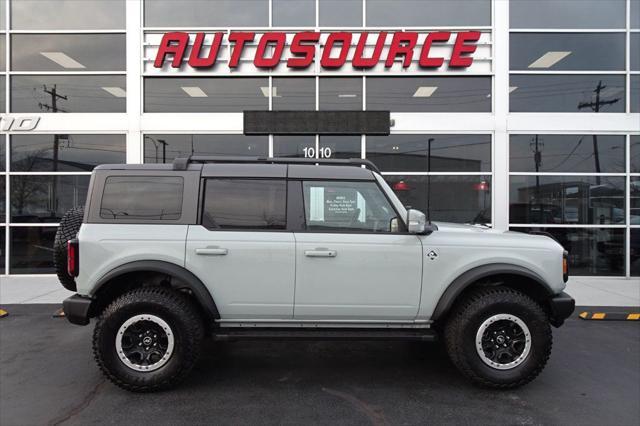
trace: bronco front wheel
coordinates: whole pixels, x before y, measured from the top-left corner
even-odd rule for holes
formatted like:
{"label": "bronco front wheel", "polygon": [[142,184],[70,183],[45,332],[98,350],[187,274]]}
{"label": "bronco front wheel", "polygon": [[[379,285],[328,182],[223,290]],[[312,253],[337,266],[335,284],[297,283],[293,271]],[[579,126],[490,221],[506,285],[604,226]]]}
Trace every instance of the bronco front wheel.
{"label": "bronco front wheel", "polygon": [[109,305],[99,318],[94,331],[93,344],[94,356],[99,366],[106,376],[115,384],[130,391],[143,392],[153,391],[172,387],[188,375],[198,358],[204,334],[203,322],[194,303],[185,295],[172,290],[158,287],[147,287],[133,290],[121,296]]}
{"label": "bronco front wheel", "polygon": [[539,304],[526,295],[512,289],[503,287],[489,287],[475,290],[466,296],[454,309],[445,327],[445,339],[447,350],[452,361],[461,372],[475,383],[494,388],[511,388],[523,385],[531,381],[542,371],[550,355],[552,343],[552,335],[547,315]]}

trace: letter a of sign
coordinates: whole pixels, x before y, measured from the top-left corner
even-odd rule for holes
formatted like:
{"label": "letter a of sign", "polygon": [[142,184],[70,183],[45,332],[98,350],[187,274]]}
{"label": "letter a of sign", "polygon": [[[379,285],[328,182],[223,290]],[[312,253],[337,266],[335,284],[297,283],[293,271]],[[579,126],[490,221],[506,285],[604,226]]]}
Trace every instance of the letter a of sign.
{"label": "letter a of sign", "polygon": [[170,54],[174,55],[172,63],[172,68],[180,68],[189,40],[189,34],[184,32],[170,32],[164,34],[158,50],[158,52],[153,66],[161,69],[166,55]]}

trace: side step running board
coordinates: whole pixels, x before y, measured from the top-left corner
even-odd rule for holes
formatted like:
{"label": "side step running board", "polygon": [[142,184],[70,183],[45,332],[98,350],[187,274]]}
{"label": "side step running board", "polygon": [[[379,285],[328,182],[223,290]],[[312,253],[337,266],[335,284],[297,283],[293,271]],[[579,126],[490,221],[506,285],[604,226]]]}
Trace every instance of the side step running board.
{"label": "side step running board", "polygon": [[225,341],[242,340],[321,340],[344,341],[363,341],[372,340],[395,341],[433,341],[437,340],[437,335],[435,331],[431,330],[412,330],[400,329],[396,330],[346,329],[283,329],[261,328],[218,328],[213,331],[213,339]]}

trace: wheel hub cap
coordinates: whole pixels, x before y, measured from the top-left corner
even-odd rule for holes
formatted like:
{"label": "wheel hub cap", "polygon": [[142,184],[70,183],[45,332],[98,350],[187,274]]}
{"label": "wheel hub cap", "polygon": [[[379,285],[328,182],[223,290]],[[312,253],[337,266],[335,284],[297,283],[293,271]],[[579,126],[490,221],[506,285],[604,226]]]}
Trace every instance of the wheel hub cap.
{"label": "wheel hub cap", "polygon": [[123,323],[116,335],[116,349],[119,359],[128,367],[136,371],[147,372],[157,370],[168,362],[174,350],[175,338],[170,326],[163,320],[155,315],[144,314],[134,316]]}
{"label": "wheel hub cap", "polygon": [[527,357],[531,349],[531,337],[529,329],[521,319],[511,314],[499,314],[491,317],[484,321],[477,331],[476,338],[476,350],[483,362],[493,368],[501,370],[506,370],[514,368],[522,363]]}

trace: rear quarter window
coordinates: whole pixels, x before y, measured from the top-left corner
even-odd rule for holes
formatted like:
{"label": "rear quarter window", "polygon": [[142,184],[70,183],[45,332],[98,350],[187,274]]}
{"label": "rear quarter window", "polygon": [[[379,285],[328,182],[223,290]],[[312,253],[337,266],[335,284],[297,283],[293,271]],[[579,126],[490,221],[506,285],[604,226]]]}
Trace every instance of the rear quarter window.
{"label": "rear quarter window", "polygon": [[167,220],[179,220],[182,213],[182,204],[184,188],[184,177],[162,176],[111,176],[106,179],[100,209],[100,218],[111,220],[152,220],[156,221]]}

